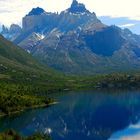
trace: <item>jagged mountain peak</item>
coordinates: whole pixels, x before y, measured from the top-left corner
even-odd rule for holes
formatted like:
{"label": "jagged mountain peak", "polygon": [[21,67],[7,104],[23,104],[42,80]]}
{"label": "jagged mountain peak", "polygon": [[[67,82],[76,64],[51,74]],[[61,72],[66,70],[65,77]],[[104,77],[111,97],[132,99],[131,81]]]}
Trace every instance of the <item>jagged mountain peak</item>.
{"label": "jagged mountain peak", "polygon": [[76,0],[73,0],[73,1],[70,8],[69,7],[68,12],[75,13],[81,13],[88,12],[89,14],[89,12],[86,8],[84,4],[80,3]]}
{"label": "jagged mountain peak", "polygon": [[2,30],[1,34],[4,34],[9,32],[9,29],[4,25],[2,25]]}
{"label": "jagged mountain peak", "polygon": [[34,8],[25,16],[29,16],[40,15],[46,12],[45,11],[45,10],[39,7],[35,8]]}
{"label": "jagged mountain peak", "polygon": [[22,30],[22,29],[19,25],[15,24],[12,24],[10,27],[9,31],[11,32],[9,33],[15,33],[23,31]]}

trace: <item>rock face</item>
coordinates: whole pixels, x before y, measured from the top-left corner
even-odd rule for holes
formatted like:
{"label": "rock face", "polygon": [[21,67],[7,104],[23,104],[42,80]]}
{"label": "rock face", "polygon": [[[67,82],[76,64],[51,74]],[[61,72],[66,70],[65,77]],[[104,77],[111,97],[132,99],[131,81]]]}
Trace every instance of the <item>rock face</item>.
{"label": "rock face", "polygon": [[85,34],[84,37],[85,41],[87,45],[95,54],[105,56],[111,56],[115,53],[114,52],[119,50],[124,43],[125,41],[121,36],[121,30],[118,28],[114,26],[113,28],[113,26],[111,27],[105,28],[105,29],[99,32],[97,32],[93,34]]}
{"label": "rock face", "polygon": [[22,30],[20,26],[15,24],[12,24],[9,29],[3,25],[2,28],[2,32],[1,33],[3,36],[9,40],[13,41],[21,34]]}
{"label": "rock face", "polygon": [[44,36],[38,33],[33,32],[32,34],[31,34],[25,39],[21,42],[20,41],[19,46],[23,46],[21,47],[24,48],[28,53],[32,52],[32,50],[34,47],[35,46],[39,43],[38,42],[44,38]]}
{"label": "rock face", "polygon": [[48,13],[43,10],[44,9],[37,8],[35,8],[31,10],[31,12],[24,17],[22,22],[23,26],[23,31],[27,32],[31,31],[30,32],[34,31],[37,32],[41,32],[45,30],[49,31],[51,30],[55,27],[58,20],[56,19],[58,19],[58,15],[55,13]]}
{"label": "rock face", "polygon": [[75,0],[72,1],[71,7],[67,9],[59,14],[57,13],[49,13],[38,7],[31,10],[23,19],[23,26],[22,30],[16,26],[12,26],[8,32],[6,27],[3,27],[3,32],[1,33],[11,34],[11,32],[15,33],[16,37],[13,41],[17,44],[35,57],[43,63],[48,65],[58,70],[62,71],[66,73],[87,74],[103,73],[137,70],[140,68],[140,36],[134,34],[127,29],[123,30],[115,26],[106,26],[97,18],[95,13],[92,13],[88,10],[86,8],[84,4],[79,3]]}
{"label": "rock face", "polygon": [[21,34],[22,30],[20,26],[15,24],[12,24],[9,29],[3,25],[2,27],[2,31],[1,34],[6,38],[11,41],[13,41]]}
{"label": "rock face", "polygon": [[12,34],[21,33],[22,31],[21,27],[19,25],[13,24],[10,26],[9,32]]}
{"label": "rock face", "polygon": [[85,5],[77,2],[76,0],[73,0],[73,4],[72,2],[70,9],[69,7],[68,12],[75,13],[75,14],[78,13],[82,13],[86,12],[90,13],[85,7]]}
{"label": "rock face", "polygon": [[7,26],[6,28],[3,24],[2,26],[2,30],[1,34],[7,34],[9,32]]}
{"label": "rock face", "polygon": [[96,13],[90,13],[85,7],[85,5],[79,3],[75,0],[74,0],[71,6],[71,7],[66,10],[61,12],[60,14],[55,13],[51,13],[45,12],[42,8],[36,7],[38,8],[33,8],[23,19],[22,24],[23,22],[23,30],[26,32],[31,32],[33,31],[42,33],[40,32],[44,32],[43,33],[49,32],[55,28],[57,28],[61,31],[63,32],[67,32],[75,29],[79,26],[81,26],[85,24],[89,21],[90,21],[93,23],[98,23],[102,24],[97,18],[95,14]]}
{"label": "rock face", "polygon": [[46,12],[41,8],[39,7],[36,8],[33,8],[29,13],[27,16],[33,16],[40,15]]}

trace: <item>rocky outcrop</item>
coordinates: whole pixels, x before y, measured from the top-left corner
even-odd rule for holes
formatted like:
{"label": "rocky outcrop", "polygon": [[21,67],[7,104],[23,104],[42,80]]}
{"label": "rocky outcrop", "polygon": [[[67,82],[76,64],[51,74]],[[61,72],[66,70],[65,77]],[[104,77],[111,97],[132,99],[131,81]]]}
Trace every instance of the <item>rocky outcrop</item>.
{"label": "rocky outcrop", "polygon": [[39,7],[35,8],[34,8],[25,16],[33,16],[40,15],[44,13],[45,13],[44,9],[43,9]]}
{"label": "rocky outcrop", "polygon": [[86,8],[84,4],[80,3],[79,4],[77,0],[73,0],[73,1],[70,8],[66,10],[68,11],[68,12],[77,14],[78,13],[86,13],[84,12],[89,13],[90,13]]}
{"label": "rocky outcrop", "polygon": [[24,17],[22,21],[23,29],[24,32],[32,31],[35,32],[40,32],[49,31],[53,29],[56,25],[58,21],[57,18],[58,20],[58,14],[54,13],[50,13],[46,12],[42,9],[37,7],[38,8],[33,8],[29,14],[28,14]]}
{"label": "rocky outcrop", "polygon": [[9,29],[3,25],[2,27],[2,31],[1,34],[6,38],[11,41],[13,41],[22,33],[22,29],[19,25],[15,24],[12,24]]}
{"label": "rocky outcrop", "polygon": [[5,34],[9,33],[9,32],[8,28],[4,25],[2,25],[2,29],[1,34]]}
{"label": "rocky outcrop", "polygon": [[14,34],[21,33],[22,32],[22,28],[18,25],[16,24],[12,24],[10,27],[9,32],[10,34]]}

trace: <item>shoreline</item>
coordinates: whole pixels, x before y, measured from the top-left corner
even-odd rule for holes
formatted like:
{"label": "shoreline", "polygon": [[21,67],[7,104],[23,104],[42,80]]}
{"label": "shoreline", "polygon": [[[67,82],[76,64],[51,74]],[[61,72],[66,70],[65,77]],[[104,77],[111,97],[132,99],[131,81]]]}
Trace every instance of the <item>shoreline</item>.
{"label": "shoreline", "polygon": [[26,107],[21,110],[12,112],[8,113],[10,114],[2,113],[0,114],[0,118],[7,116],[9,116],[19,113],[23,112],[27,110],[41,108],[45,108],[46,106],[46,108],[52,105],[55,105],[59,103],[60,102],[54,102],[47,104],[35,105],[31,107]]}

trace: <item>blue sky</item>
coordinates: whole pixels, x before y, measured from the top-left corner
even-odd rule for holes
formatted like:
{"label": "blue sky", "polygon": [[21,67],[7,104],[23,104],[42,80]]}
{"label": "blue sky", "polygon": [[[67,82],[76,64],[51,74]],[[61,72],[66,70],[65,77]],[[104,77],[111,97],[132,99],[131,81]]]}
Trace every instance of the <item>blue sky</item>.
{"label": "blue sky", "polygon": [[134,20],[130,19],[127,17],[116,17],[104,16],[100,16],[102,17],[98,17],[102,22],[108,25],[114,25],[114,24],[122,28],[129,28],[132,32],[136,34],[140,34],[140,20]]}
{"label": "blue sky", "polygon": [[[140,7],[139,9],[140,1],[138,0],[77,0],[80,2],[84,3],[89,10],[96,13],[98,17],[102,17],[100,19],[105,23],[110,25],[111,24],[119,25],[121,27],[127,27],[133,31],[134,32],[140,34],[139,27],[140,29]],[[21,24],[22,17],[23,17],[34,7],[41,7],[45,10],[49,12],[59,12],[68,8],[73,0],[0,0],[0,24],[5,24],[6,26],[10,26],[10,24],[15,23]]]}

